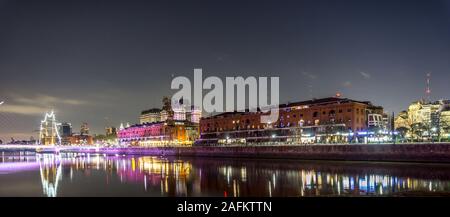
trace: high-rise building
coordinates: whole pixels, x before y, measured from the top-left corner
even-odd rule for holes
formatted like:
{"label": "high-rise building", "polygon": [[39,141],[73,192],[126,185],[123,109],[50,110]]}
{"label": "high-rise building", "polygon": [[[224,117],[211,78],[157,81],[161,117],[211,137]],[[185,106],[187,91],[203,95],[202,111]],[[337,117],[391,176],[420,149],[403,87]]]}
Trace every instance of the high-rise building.
{"label": "high-rise building", "polygon": [[72,127],[71,123],[65,123],[67,122],[60,124],[60,136],[63,137],[67,137],[72,136]]}

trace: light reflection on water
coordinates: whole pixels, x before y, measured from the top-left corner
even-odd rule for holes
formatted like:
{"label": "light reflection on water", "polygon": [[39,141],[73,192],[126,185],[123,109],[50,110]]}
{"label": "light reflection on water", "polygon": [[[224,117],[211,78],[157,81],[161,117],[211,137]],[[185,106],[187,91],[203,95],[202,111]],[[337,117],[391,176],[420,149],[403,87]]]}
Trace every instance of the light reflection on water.
{"label": "light reflection on water", "polygon": [[357,196],[450,196],[450,165],[371,163],[321,162],[308,161],[272,160],[183,158],[179,159],[147,156],[109,156],[97,154],[69,153],[59,154],[9,153],[2,152],[0,163],[0,196],[46,196],[50,197],[61,196],[218,196],[222,197],[259,196],[275,197],[280,196]]}

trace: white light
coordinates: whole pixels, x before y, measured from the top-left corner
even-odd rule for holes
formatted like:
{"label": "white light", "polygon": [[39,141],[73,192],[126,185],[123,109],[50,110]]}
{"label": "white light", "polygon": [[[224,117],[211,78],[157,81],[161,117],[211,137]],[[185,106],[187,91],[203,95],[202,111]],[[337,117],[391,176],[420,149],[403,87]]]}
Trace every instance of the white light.
{"label": "white light", "polygon": [[1,100],[0,105],[4,104],[4,101],[2,101]]}

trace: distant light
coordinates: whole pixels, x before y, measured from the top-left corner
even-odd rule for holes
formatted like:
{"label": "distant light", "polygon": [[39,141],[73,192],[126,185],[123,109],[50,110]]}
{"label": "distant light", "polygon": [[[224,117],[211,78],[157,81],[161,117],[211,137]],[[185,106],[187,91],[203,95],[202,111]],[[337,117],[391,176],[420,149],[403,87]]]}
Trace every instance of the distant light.
{"label": "distant light", "polygon": [[275,138],[276,137],[275,133],[273,136],[272,134],[272,138]]}
{"label": "distant light", "polygon": [[2,101],[1,100],[0,105],[4,104],[4,101]]}

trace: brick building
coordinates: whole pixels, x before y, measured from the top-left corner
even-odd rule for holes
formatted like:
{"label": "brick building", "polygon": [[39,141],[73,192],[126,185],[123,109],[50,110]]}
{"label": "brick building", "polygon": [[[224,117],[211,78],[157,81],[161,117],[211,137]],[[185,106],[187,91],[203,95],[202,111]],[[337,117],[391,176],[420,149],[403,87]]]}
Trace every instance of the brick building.
{"label": "brick building", "polygon": [[383,114],[383,108],[378,106],[373,105],[367,101],[358,101],[345,98],[333,97],[328,98],[316,99],[306,101],[283,104],[279,106],[279,117],[277,122],[268,124],[260,123],[262,112],[230,112],[200,119],[200,131],[201,137],[197,144],[214,143],[237,143],[278,141],[283,142],[345,142],[349,140],[349,136],[357,132],[369,129],[368,120],[369,114]]}

